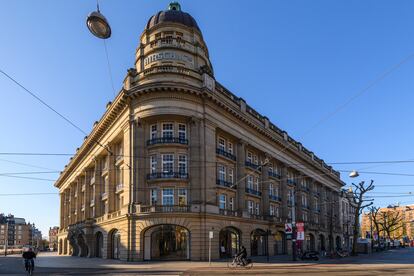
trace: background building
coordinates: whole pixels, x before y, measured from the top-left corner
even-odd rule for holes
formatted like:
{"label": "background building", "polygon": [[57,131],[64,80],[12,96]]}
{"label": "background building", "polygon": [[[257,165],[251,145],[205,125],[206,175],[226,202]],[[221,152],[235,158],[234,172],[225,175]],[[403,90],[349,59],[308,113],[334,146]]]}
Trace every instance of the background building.
{"label": "background building", "polygon": [[[404,206],[389,206],[385,208],[380,208],[376,216],[379,223],[379,231],[376,229],[374,220],[372,218],[376,215],[369,212],[365,212],[362,217],[361,228],[361,236],[364,238],[370,238],[371,228],[372,226],[372,232],[375,233],[379,232],[378,236],[381,238],[388,238],[387,232],[382,225],[384,218],[389,221],[387,223],[390,227],[390,238],[399,240],[406,237],[410,240],[414,240],[414,205],[408,205]],[[391,223],[394,219],[395,223]]]}
{"label": "background building", "polygon": [[129,260],[206,260],[208,256],[209,232],[213,233],[212,242],[212,258],[232,256],[243,244],[251,255],[267,255],[290,254],[293,248],[284,231],[286,223],[296,220],[305,223],[304,241],[297,244],[305,250],[335,249],[345,246],[345,234],[351,225],[352,209],[344,202],[340,174],[309,150],[215,80],[207,46],[200,29],[192,16],[182,11],[180,5],[174,2],[170,4],[168,10],[158,12],[149,19],[141,36],[135,59],[135,68],[129,69],[121,91],[107,109],[100,121],[95,123],[92,131],[66,167],[55,184],[60,194],[59,254]]}
{"label": "background building", "polygon": [[32,236],[31,225],[26,223],[24,218],[17,218],[10,214],[8,215],[0,214],[0,249],[4,250],[7,244],[7,250],[21,249],[25,246],[31,244]]}
{"label": "background building", "polygon": [[49,248],[53,249],[54,251],[58,249],[58,236],[59,227],[55,226],[56,227],[50,227],[49,230]]}

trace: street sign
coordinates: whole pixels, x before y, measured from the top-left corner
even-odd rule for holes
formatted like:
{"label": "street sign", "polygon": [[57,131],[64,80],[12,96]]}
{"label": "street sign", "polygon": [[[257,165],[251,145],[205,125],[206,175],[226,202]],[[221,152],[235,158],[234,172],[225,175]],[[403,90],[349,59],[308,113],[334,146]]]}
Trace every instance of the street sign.
{"label": "street sign", "polygon": [[296,231],[297,235],[296,236],[297,240],[303,240],[305,239],[304,230],[304,223],[302,222],[297,222],[296,225],[297,233]]}
{"label": "street sign", "polygon": [[285,234],[292,234],[293,232],[292,223],[285,223]]}
{"label": "street sign", "polygon": [[286,234],[286,240],[292,240],[292,234]]}

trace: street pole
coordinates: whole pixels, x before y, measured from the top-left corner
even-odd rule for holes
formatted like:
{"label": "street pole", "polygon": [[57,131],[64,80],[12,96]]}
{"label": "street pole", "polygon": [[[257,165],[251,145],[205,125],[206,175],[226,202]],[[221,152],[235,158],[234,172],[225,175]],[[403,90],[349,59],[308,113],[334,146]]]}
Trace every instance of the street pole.
{"label": "street pole", "polygon": [[296,195],[295,186],[293,188],[292,207],[292,255],[293,261],[295,261],[297,260],[296,241],[296,216],[295,199]]}
{"label": "street pole", "polygon": [[374,242],[373,235],[373,227],[372,223],[373,219],[373,213],[371,209],[370,216],[370,230],[371,246],[371,254],[373,251],[373,240]]}
{"label": "street pole", "polygon": [[209,264],[211,267],[211,241],[213,237],[213,231],[209,231]]}
{"label": "street pole", "polygon": [[271,229],[268,229],[266,235],[267,233],[266,238],[266,248],[267,258],[267,262],[269,262],[269,236],[271,231],[269,230]]}
{"label": "street pole", "polygon": [[6,223],[5,238],[4,252],[4,256],[7,256],[7,252],[8,238],[8,220]]}

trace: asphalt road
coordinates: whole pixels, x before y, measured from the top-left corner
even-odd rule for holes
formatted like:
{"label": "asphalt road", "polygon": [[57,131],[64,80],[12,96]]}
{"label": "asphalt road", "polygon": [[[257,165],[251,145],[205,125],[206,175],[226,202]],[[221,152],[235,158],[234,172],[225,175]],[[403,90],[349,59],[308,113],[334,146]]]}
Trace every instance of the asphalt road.
{"label": "asphalt road", "polygon": [[[257,264],[251,270],[242,269],[232,270],[228,269],[224,262],[222,267],[208,267],[208,264],[202,267],[193,267],[190,262],[187,268],[174,271],[163,270],[164,264],[159,268],[150,270],[137,268],[129,269],[124,268],[118,269],[108,267],[98,268],[54,268],[36,267],[34,275],[141,275],[235,275],[239,274],[254,275],[304,275],[308,276],[335,275],[374,275],[378,276],[387,275],[414,275],[414,248],[408,248],[406,249],[397,249],[371,255],[361,255],[357,257],[352,257],[325,261],[313,263],[298,263],[292,266],[292,263],[264,264]],[[0,257],[0,275],[25,275],[23,263],[21,257],[11,256],[9,257]],[[164,267],[171,269],[172,265],[167,262]]]}

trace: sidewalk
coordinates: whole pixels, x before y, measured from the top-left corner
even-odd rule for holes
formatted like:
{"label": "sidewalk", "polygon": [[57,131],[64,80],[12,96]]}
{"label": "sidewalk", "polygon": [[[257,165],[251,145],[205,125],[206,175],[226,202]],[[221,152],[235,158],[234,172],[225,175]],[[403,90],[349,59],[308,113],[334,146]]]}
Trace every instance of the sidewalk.
{"label": "sidewalk", "polygon": [[[72,267],[81,268],[92,268],[133,269],[153,270],[160,269],[172,271],[182,271],[192,269],[199,269],[212,267],[217,268],[227,267],[227,261],[212,261],[210,266],[208,262],[200,261],[185,261],[163,262],[152,261],[148,262],[127,262],[109,259],[91,258],[64,256],[58,256],[56,252],[43,252],[38,255],[36,262],[37,266],[46,268],[68,268]],[[308,266],[317,264],[321,262],[307,262],[299,261],[295,262],[291,261],[291,256],[271,256],[268,263],[266,257],[259,257],[253,258],[254,266],[256,267],[283,266],[287,266],[291,267],[296,266]]]}

